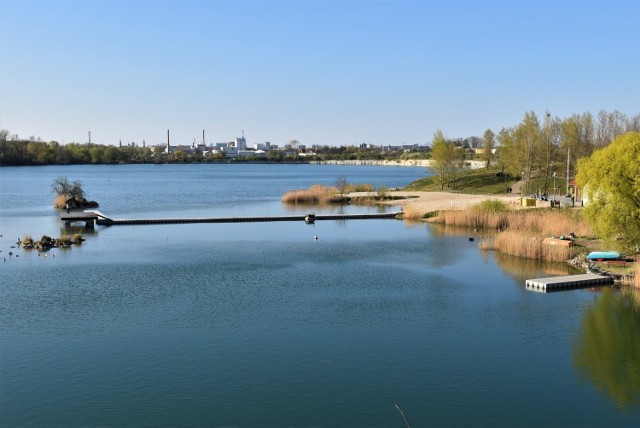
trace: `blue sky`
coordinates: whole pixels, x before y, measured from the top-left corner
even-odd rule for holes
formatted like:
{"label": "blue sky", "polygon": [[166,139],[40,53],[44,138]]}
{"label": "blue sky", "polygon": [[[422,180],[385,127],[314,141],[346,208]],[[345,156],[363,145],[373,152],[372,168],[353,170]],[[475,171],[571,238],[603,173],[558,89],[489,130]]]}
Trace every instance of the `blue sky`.
{"label": "blue sky", "polygon": [[430,142],[435,130],[441,128],[447,137],[466,137],[515,125],[532,109],[542,118],[546,110],[561,118],[576,113],[618,110],[629,115],[640,113],[640,1],[188,1],[132,0],[112,1],[0,0],[2,35],[0,39],[0,127],[24,138],[31,136],[63,142],[86,142],[89,129],[94,143],[113,144],[132,142],[154,144],[166,141],[166,130],[171,129],[172,143],[190,143],[206,130],[207,143],[230,141],[244,130],[249,144],[268,141],[278,145],[295,138],[304,144],[424,144]]}

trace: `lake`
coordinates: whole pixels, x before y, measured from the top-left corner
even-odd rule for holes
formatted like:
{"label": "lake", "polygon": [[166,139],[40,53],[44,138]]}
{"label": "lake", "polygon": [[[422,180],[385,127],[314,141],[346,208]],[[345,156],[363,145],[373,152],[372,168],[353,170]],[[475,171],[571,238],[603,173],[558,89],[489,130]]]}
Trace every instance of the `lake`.
{"label": "lake", "polygon": [[397,404],[413,428],[431,426],[637,426],[640,419],[640,297],[606,288],[540,294],[525,290],[525,279],[573,272],[564,264],[544,264],[479,250],[472,231],[391,220],[318,221],[314,226],[298,222],[113,226],[84,231],[84,245],[43,254],[12,247],[20,236],[58,236],[66,232],[52,203],[51,182],[61,174],[82,181],[88,198],[97,200],[102,212],[115,218],[186,217],[381,212],[394,207],[358,206],[285,206],[279,201],[283,192],[319,184],[332,185],[340,175],[352,182],[401,187],[429,173],[424,169],[403,167],[241,164],[0,167],[0,425],[5,426],[37,426],[406,427]]}

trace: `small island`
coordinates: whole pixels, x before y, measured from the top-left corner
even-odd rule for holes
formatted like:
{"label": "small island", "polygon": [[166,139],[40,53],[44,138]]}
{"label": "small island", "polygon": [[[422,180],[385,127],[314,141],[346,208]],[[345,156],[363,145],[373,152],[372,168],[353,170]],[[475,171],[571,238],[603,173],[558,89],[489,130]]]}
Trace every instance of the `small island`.
{"label": "small island", "polygon": [[96,208],[100,205],[95,201],[90,201],[85,198],[85,192],[80,181],[75,179],[72,183],[66,176],[58,176],[52,185],[52,190],[56,195],[54,202],[54,207],[58,209],[65,209],[68,211],[76,209]]}

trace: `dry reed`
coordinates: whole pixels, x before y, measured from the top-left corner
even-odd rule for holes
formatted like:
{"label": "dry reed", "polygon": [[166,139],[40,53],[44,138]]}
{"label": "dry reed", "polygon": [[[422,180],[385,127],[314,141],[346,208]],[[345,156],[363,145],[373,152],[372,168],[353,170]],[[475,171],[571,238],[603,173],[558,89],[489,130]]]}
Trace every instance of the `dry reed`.
{"label": "dry reed", "polygon": [[410,220],[418,220],[423,218],[424,217],[424,213],[414,208],[408,207],[404,207],[403,210],[403,219]]}
{"label": "dry reed", "polygon": [[522,210],[502,212],[485,212],[472,209],[448,211],[441,212],[435,222],[444,223],[449,225],[479,228],[507,229],[534,232],[546,236],[554,236],[567,235],[572,232],[578,236],[591,236],[592,232],[589,226],[582,218],[579,212],[567,210],[558,211],[542,210]]}
{"label": "dry reed", "polygon": [[552,246],[543,244],[543,237],[538,234],[512,230],[508,230],[498,233],[495,237],[483,240],[480,244],[480,248],[484,250],[496,250],[509,255],[539,260],[563,262],[570,258],[571,255],[569,247]]}
{"label": "dry reed", "polygon": [[627,276],[623,279],[623,284],[638,289],[640,289],[640,260],[636,260],[634,268],[632,274]]}
{"label": "dry reed", "polygon": [[65,208],[65,204],[67,199],[68,199],[68,196],[64,195],[58,195],[54,200],[54,208],[61,209]]}
{"label": "dry reed", "polygon": [[281,197],[282,202],[289,203],[314,203],[318,204],[340,202],[344,200],[344,198],[336,194],[336,189],[320,185],[315,185],[310,188],[305,190],[296,190],[287,192]]}

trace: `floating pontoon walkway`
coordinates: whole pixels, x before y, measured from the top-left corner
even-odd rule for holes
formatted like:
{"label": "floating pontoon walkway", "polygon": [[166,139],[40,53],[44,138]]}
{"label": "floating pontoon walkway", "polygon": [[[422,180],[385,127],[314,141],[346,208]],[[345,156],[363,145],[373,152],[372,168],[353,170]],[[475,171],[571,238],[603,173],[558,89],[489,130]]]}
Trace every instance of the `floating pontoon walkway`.
{"label": "floating pontoon walkway", "polygon": [[234,223],[257,222],[301,221],[312,223],[315,221],[328,220],[376,219],[389,219],[398,218],[403,212],[364,214],[320,215],[275,216],[235,217],[191,218],[166,218],[144,219],[112,219],[107,217],[103,214],[96,211],[74,214],[62,214],[61,219],[68,226],[75,221],[84,221],[88,227],[92,227],[94,220],[96,224],[105,226],[128,225],[176,224],[199,223]]}
{"label": "floating pontoon walkway", "polygon": [[611,277],[602,275],[590,274],[583,274],[579,275],[561,276],[556,277],[542,278],[526,280],[526,289],[531,291],[542,292],[548,292],[590,287],[600,285],[612,284],[613,280]]}

